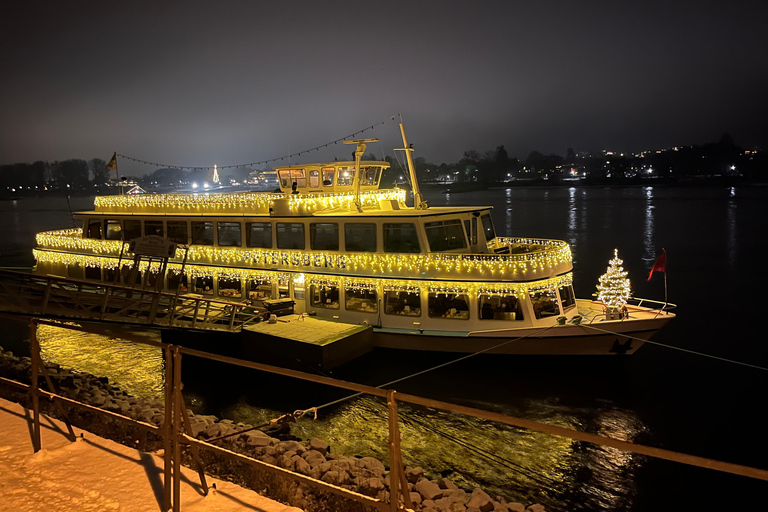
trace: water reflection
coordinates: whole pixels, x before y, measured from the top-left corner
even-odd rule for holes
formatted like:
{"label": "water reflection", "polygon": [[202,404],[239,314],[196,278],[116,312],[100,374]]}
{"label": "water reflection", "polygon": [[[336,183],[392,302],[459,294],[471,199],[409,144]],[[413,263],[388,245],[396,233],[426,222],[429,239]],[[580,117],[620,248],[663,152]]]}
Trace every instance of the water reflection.
{"label": "water reflection", "polygon": [[736,191],[736,187],[730,187],[727,208],[727,229],[728,261],[731,267],[735,266],[737,258],[737,212]]}
{"label": "water reflection", "polygon": [[135,396],[147,398],[158,398],[162,396],[163,390],[164,363],[161,349],[147,345],[99,335],[39,324],[37,334],[43,361],[55,363],[78,372],[88,373],[96,376],[109,378],[110,383],[117,386]]}
{"label": "water reflection", "polygon": [[645,187],[645,205],[644,244],[644,249],[643,260],[647,262],[651,262],[655,261],[657,250],[655,243],[654,222],[654,211],[655,207],[653,203],[654,200],[653,187]]}

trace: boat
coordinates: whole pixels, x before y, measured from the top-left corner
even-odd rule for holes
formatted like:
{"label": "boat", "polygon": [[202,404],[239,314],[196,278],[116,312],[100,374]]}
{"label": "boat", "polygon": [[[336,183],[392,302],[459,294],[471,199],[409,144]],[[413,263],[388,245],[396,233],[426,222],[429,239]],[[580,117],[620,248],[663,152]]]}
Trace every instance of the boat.
{"label": "boat", "polygon": [[[372,326],[374,347],[464,353],[523,354],[631,354],[675,316],[669,304],[638,299],[618,309],[597,300],[575,298],[571,248],[565,241],[498,236],[489,207],[449,207],[428,205],[420,192],[413,167],[412,152],[401,123],[403,150],[411,179],[412,200],[403,188],[380,188],[382,173],[390,166],[386,161],[362,160],[367,145],[377,139],[345,140],[355,145],[354,160],[275,166],[280,191],[262,192],[96,196],[93,210],[74,213],[79,227],[38,233],[34,252],[36,273],[95,282],[151,285],[181,295],[216,298],[351,324]],[[137,241],[163,240],[170,249],[164,262],[130,259]]]}

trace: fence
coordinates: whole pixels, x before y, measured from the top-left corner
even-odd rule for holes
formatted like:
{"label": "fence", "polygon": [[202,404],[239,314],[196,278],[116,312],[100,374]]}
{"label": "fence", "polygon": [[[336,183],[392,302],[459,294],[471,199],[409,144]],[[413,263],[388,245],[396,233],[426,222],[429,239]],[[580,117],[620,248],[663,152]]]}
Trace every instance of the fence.
{"label": "fence", "polygon": [[[676,462],[768,481],[768,471],[674,452],[505,415],[369,386],[324,377],[148,340],[143,338],[134,340],[160,347],[165,351],[166,363],[164,395],[165,407],[163,424],[159,427],[67,398],[58,394],[42,360],[36,334],[38,323],[71,329],[79,329],[74,326],[33,319],[30,323],[31,367],[31,385],[0,377],[0,382],[30,391],[33,411],[33,445],[36,452],[41,448],[40,433],[40,396],[53,400],[59,408],[63,404],[81,408],[122,422],[126,422],[143,431],[152,432],[162,438],[164,453],[164,510],[180,511],[180,467],[183,447],[189,450],[200,477],[203,489],[207,492],[204,469],[199,450],[208,450],[221,457],[248,465],[277,477],[307,485],[312,489],[353,501],[367,508],[386,512],[413,508],[402,460],[398,414],[398,402],[404,402],[475,417],[508,425]],[[386,399],[388,410],[388,444],[390,463],[390,498],[388,502],[348,490],[226,449],[190,436],[192,431],[183,398],[181,372],[183,355],[188,355],[375,396]],[[50,391],[40,389],[37,382],[41,373]],[[69,434],[74,441],[74,433],[68,421]],[[66,420],[66,413],[60,408],[60,416]]]}

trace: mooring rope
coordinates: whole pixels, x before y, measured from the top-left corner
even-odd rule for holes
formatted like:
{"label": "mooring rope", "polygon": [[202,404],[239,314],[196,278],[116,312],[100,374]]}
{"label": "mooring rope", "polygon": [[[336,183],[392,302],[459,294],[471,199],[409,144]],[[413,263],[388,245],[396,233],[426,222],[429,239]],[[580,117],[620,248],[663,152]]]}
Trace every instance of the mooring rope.
{"label": "mooring rope", "polygon": [[768,368],[756,365],[709,354],[679,347],[641,338],[627,334],[615,332],[599,328],[589,324],[582,323],[578,325],[608,334],[615,335],[659,346],[665,348],[676,350],[704,357],[751,368],[764,371],[768,371]]}

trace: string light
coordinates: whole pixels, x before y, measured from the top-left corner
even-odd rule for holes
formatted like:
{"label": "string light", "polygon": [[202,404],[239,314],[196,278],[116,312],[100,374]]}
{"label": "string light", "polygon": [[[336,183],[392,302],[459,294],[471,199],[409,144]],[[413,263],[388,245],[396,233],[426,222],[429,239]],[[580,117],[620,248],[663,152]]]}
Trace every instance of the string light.
{"label": "string light", "polygon": [[[310,252],[295,250],[284,250],[203,246],[190,246],[187,256],[188,264],[195,265],[266,267],[270,269],[301,270],[309,273],[328,271],[347,274],[361,273],[389,277],[405,277],[422,276],[436,278],[454,277],[461,274],[463,280],[506,281],[531,281],[560,275],[572,269],[572,257],[569,245],[563,241],[551,240],[506,238],[507,243],[530,244],[537,246],[537,251],[521,254],[492,254],[484,255],[453,253],[386,254],[370,253]],[[70,229],[40,233],[36,237],[37,245],[36,256],[45,261],[53,258],[45,253],[66,253],[67,261],[78,262],[78,258],[87,259],[97,256],[118,258],[124,242],[81,238],[81,229]],[[180,261],[184,256],[184,249],[178,248],[174,259]],[[109,267],[117,264],[106,262]]]}
{"label": "string light", "polygon": [[618,258],[618,250],[614,249],[614,257],[609,262],[609,266],[606,273],[600,276],[597,286],[598,296],[598,300],[611,308],[620,308],[626,304],[627,300],[630,296],[630,281],[627,277],[628,273],[622,268],[623,260]]}

